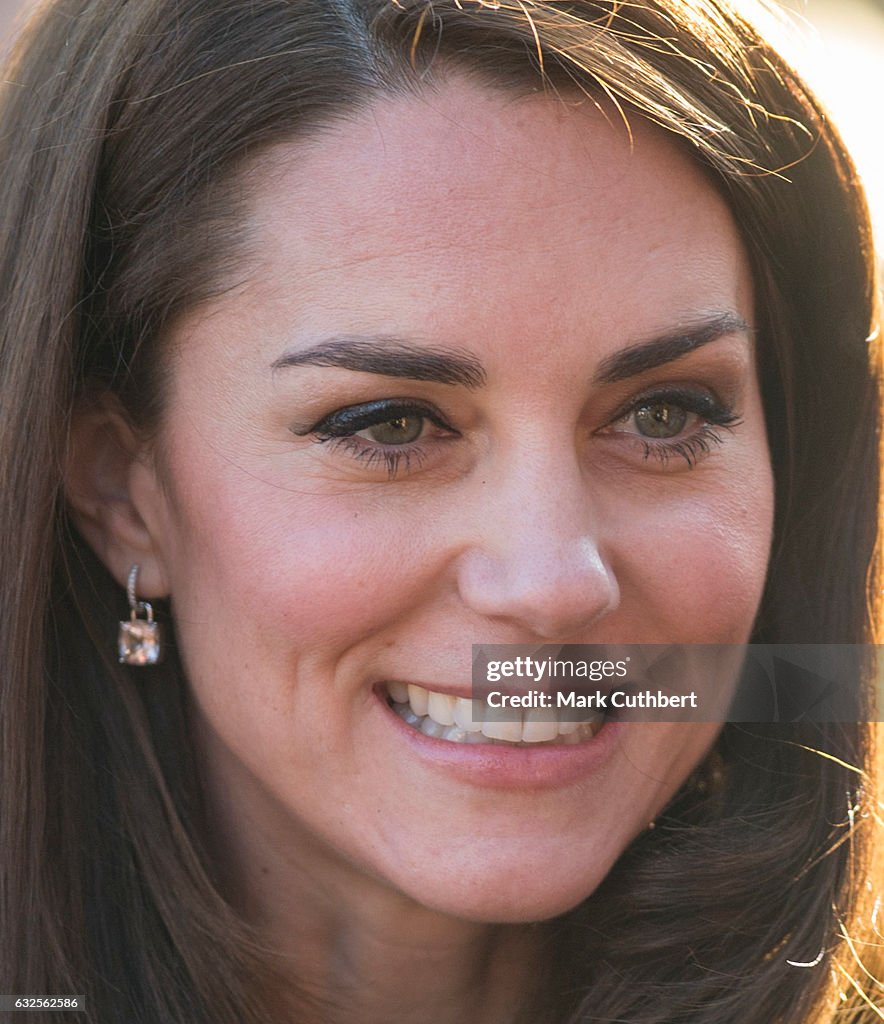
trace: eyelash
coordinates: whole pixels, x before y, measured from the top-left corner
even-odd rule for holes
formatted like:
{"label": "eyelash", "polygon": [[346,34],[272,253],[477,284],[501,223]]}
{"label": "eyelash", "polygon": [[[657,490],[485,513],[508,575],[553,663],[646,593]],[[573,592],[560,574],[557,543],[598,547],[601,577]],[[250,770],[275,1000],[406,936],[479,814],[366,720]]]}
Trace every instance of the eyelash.
{"label": "eyelash", "polygon": [[714,446],[721,444],[723,439],[719,433],[712,429],[709,425],[705,425],[698,434],[684,441],[652,444],[643,440],[644,456],[645,461],[651,458],[657,459],[661,464],[666,465],[673,456],[681,456],[687,463],[689,468],[693,468],[702,457],[710,452]]}
{"label": "eyelash", "polygon": [[720,430],[732,430],[740,425],[741,420],[734,410],[708,392],[670,386],[646,393],[634,399],[611,421],[611,427],[628,420],[643,408],[659,404],[673,405],[692,415],[699,417],[704,422],[690,437],[657,441],[647,438],[640,438],[645,461],[654,458],[665,466],[674,456],[683,458],[691,469],[716,446],[724,442]]}
{"label": "eyelash", "polygon": [[[371,443],[357,437],[359,431],[402,418],[416,417],[430,422],[438,429],[453,437],[461,436],[431,407],[418,402],[380,400],[340,409],[322,419],[308,431],[317,443],[329,444],[336,450],[342,450],[368,468],[385,468],[388,478],[392,480],[404,469],[406,473],[421,466],[427,456],[426,450],[417,442],[393,448]],[[672,405],[702,420],[702,424],[690,437],[656,441],[627,432],[641,441],[645,460],[656,459],[664,466],[674,457],[682,457],[691,469],[716,446],[723,442],[720,430],[732,430],[742,422],[734,411],[708,392],[672,387],[646,393],[629,401],[603,430],[614,434],[617,423],[626,423],[642,409],[654,405]]]}
{"label": "eyelash", "polygon": [[389,479],[393,480],[404,466],[406,473],[422,464],[426,457],[426,453],[418,447],[413,447],[409,450],[397,451],[381,448],[366,448],[357,443],[351,435],[342,437],[318,437],[317,441],[322,442],[333,441],[335,449],[343,449],[368,468],[379,468],[382,464],[386,471]]}
{"label": "eyelash", "polygon": [[335,450],[342,450],[369,468],[385,467],[389,479],[394,479],[403,467],[407,473],[424,462],[427,453],[418,443],[388,448],[362,441],[356,436],[359,431],[401,418],[416,417],[427,420],[439,429],[452,436],[459,436],[457,431],[444,421],[440,415],[430,407],[421,403],[381,400],[338,410],[315,425],[310,431],[317,443],[331,443]]}

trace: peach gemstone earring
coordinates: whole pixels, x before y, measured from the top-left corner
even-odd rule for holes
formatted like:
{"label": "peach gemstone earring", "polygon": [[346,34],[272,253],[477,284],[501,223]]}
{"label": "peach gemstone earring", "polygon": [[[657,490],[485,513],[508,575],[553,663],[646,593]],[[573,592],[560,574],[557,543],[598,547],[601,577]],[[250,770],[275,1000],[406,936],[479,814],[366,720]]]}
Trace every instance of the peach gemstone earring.
{"label": "peach gemstone earring", "polygon": [[136,666],[153,665],[160,661],[162,654],[161,634],[159,624],[155,622],[151,603],[137,600],[136,587],[140,565],[133,564],[128,575],[127,588],[127,595],[130,608],[130,620],[119,622],[118,645],[119,663]]}

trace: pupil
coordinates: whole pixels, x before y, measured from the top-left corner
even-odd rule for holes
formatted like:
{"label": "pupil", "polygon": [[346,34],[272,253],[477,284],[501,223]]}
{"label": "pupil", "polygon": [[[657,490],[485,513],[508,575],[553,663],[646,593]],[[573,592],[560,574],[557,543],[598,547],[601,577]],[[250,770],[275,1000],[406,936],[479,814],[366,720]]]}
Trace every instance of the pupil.
{"label": "pupil", "polygon": [[636,412],[636,423],[641,434],[645,436],[665,438],[674,437],[683,430],[687,419],[687,413],[683,408],[669,403],[659,402],[639,408]]}

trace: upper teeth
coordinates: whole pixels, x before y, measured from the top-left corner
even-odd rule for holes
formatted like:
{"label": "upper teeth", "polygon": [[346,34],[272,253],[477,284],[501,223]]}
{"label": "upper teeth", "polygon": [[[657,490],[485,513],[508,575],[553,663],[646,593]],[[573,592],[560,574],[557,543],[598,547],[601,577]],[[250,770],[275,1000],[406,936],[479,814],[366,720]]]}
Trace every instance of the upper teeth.
{"label": "upper teeth", "polygon": [[482,742],[481,738],[512,743],[535,743],[555,741],[574,744],[589,738],[600,729],[603,716],[596,714],[582,721],[560,721],[552,709],[528,709],[519,714],[512,709],[500,710],[489,707],[483,701],[463,698],[428,690],[415,684],[407,684],[397,681],[387,681],[386,686],[400,716],[425,734],[459,742]]}

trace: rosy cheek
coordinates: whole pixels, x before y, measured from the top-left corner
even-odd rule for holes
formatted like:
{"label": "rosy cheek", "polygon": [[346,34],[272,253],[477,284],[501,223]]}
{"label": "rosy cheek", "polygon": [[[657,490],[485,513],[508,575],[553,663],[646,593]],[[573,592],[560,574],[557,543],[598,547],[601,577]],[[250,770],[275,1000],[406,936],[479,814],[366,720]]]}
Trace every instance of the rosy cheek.
{"label": "rosy cheek", "polygon": [[220,460],[203,464],[179,450],[178,478],[185,480],[189,495],[180,494],[166,532],[172,589],[177,610],[194,624],[191,632],[199,636],[211,605],[215,630],[222,624],[232,633],[248,631],[258,643],[280,634],[296,641],[308,635],[332,642],[338,633],[344,642],[396,615],[396,600],[408,601],[401,582],[410,565],[408,533],[400,518],[382,509],[361,510],[345,497],[311,494],[282,479],[263,480],[257,467],[253,473]]}
{"label": "rosy cheek", "polygon": [[621,545],[620,574],[625,605],[644,609],[649,622],[667,623],[670,634],[660,640],[689,637],[692,642],[744,642],[764,586],[772,527],[772,501],[765,486],[755,491],[751,502],[738,493],[719,495],[713,500],[701,497],[660,507],[638,519],[634,511],[630,542]]}

